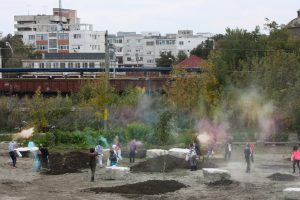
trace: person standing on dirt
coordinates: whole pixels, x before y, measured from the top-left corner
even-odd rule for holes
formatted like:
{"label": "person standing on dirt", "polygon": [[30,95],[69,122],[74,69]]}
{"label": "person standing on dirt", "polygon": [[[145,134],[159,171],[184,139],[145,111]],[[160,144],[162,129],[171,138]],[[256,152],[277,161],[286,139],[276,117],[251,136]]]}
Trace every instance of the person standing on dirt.
{"label": "person standing on dirt", "polygon": [[254,162],[254,144],[252,143],[250,143],[250,147],[251,157],[251,161]]}
{"label": "person standing on dirt", "polygon": [[190,144],[189,153],[189,160],[191,168],[191,171],[196,171],[197,169],[197,154],[193,143]]}
{"label": "person standing on dirt", "polygon": [[132,140],[129,146],[129,155],[130,163],[134,163],[135,161],[135,157],[137,149],[136,139]]}
{"label": "person standing on dirt", "polygon": [[16,163],[17,159],[15,150],[17,143],[13,140],[9,142],[8,147],[9,154],[12,160],[13,169],[14,168],[16,168]]}
{"label": "person standing on dirt", "polygon": [[99,165],[100,168],[104,167],[103,166],[102,160],[103,156],[103,148],[101,144],[101,142],[99,142],[99,143],[95,148],[95,150],[97,154]]}
{"label": "person standing on dirt", "polygon": [[114,140],[115,149],[114,147],[115,153],[116,153],[118,157],[117,156],[118,161],[119,159],[122,160],[121,149],[121,145],[120,141],[119,136],[116,136]]}
{"label": "person standing on dirt", "polygon": [[225,161],[229,160],[227,161],[229,161],[231,157],[232,145],[231,141],[227,141],[225,145]]}
{"label": "person standing on dirt", "polygon": [[249,143],[247,143],[244,150],[245,159],[247,164],[246,173],[250,173],[250,160],[251,154],[250,147]]}
{"label": "person standing on dirt", "polygon": [[293,150],[291,157],[291,161],[293,162],[293,173],[295,173],[295,169],[296,165],[297,164],[299,171],[300,174],[300,151],[299,151],[297,146],[295,146],[294,145]]}
{"label": "person standing on dirt", "polygon": [[89,164],[91,171],[91,182],[94,182],[94,179],[96,167],[96,159],[97,153],[96,153],[94,148],[90,148],[89,157],[90,157]]}
{"label": "person standing on dirt", "polygon": [[197,139],[198,138],[194,139],[193,143],[197,156],[199,160],[201,155],[200,143]]}
{"label": "person standing on dirt", "polygon": [[49,170],[49,152],[47,147],[43,144],[42,143],[39,147],[39,151],[41,152],[41,167],[43,168],[47,168],[45,169]]}
{"label": "person standing on dirt", "polygon": [[109,160],[110,162],[110,166],[116,166],[117,164],[117,155],[113,149],[111,149],[110,152]]}

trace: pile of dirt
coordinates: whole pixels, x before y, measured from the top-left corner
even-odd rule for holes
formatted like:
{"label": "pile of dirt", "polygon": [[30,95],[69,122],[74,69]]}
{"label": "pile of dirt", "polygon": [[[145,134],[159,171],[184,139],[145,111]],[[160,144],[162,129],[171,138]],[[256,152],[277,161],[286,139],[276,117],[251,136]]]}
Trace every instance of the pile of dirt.
{"label": "pile of dirt", "polygon": [[211,183],[207,183],[208,186],[225,186],[234,184],[237,185],[240,183],[236,182],[235,182],[231,180],[220,180],[222,181],[218,181]]}
{"label": "pile of dirt", "polygon": [[296,179],[296,177],[288,174],[274,173],[276,174],[273,174],[267,177],[268,178],[275,181],[291,181]]}
{"label": "pile of dirt", "polygon": [[74,151],[75,152],[57,153],[51,153],[49,156],[49,162],[50,170],[44,173],[48,175],[56,175],[68,173],[78,173],[82,169],[88,168],[89,157],[87,153],[86,152]]}
{"label": "pile of dirt", "polygon": [[148,181],[131,184],[124,185],[112,187],[106,187],[90,188],[83,191],[84,192],[92,191],[93,192],[97,193],[97,194],[102,192],[109,193],[131,194],[132,194],[153,195],[166,193],[169,192],[173,192],[182,188],[186,188],[187,187],[183,184],[174,180],[148,180]]}
{"label": "pile of dirt", "polygon": [[[175,169],[189,169],[190,167],[189,162],[187,162],[183,159],[168,155],[166,156],[161,156],[154,158],[149,159],[143,162],[141,162],[131,167],[130,170],[133,172],[162,172],[163,170],[164,162],[165,158],[166,160],[165,172],[169,172]],[[209,162],[198,162],[198,169],[207,168],[217,168],[217,165],[213,163]]]}

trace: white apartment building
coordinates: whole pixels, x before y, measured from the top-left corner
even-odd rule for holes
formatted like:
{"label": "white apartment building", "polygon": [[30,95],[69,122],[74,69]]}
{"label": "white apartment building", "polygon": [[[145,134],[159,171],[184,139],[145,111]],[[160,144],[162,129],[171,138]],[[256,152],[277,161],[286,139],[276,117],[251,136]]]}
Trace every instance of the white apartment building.
{"label": "white apartment building", "polygon": [[93,31],[93,26],[90,24],[81,24],[80,20],[77,16],[77,10],[53,8],[53,15],[25,15],[15,16],[14,19],[16,22],[15,26],[16,30],[15,34],[21,38],[26,45],[32,45],[38,52],[45,53],[105,53],[105,31]]}
{"label": "white apartment building", "polygon": [[116,50],[115,55],[117,59],[120,66],[147,66],[152,67],[156,66],[156,60],[160,57],[161,53],[168,54],[166,53],[170,52],[176,57],[180,51],[185,52],[189,56],[191,50],[195,48],[204,41],[208,38],[212,37],[212,34],[208,33],[205,33],[194,35],[192,30],[179,30],[177,34],[167,34],[163,36],[158,32],[142,32],[142,34],[137,34],[134,32],[119,32],[115,35],[109,35],[109,40],[110,44],[113,44]]}

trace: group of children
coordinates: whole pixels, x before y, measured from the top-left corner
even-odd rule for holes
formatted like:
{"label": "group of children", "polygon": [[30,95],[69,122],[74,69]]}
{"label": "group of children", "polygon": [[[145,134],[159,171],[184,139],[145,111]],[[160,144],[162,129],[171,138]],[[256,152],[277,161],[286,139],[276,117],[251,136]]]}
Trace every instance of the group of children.
{"label": "group of children", "polygon": [[[34,163],[34,170],[36,171],[40,171],[41,169],[45,169],[49,170],[49,153],[48,149],[44,144],[40,144],[39,147],[38,151],[32,151],[33,155]],[[15,149],[17,148],[17,142],[13,140],[9,142],[8,147],[9,154],[12,160],[12,164],[13,168],[16,168],[17,158],[17,153]],[[19,156],[22,156],[18,151]],[[39,151],[40,153],[41,156],[39,156]]]}
{"label": "group of children", "polygon": [[[96,166],[96,161],[98,158],[99,167],[103,168],[103,148],[101,140],[98,145],[94,148],[90,148],[89,153],[90,159],[89,164],[91,171],[91,180],[93,183],[95,174]],[[107,159],[107,166],[117,166],[119,160],[122,160],[121,144],[118,137],[116,137],[113,144],[111,149],[109,151],[109,155]],[[129,147],[129,153],[130,163],[134,163],[137,147],[137,143],[135,139],[130,142]]]}

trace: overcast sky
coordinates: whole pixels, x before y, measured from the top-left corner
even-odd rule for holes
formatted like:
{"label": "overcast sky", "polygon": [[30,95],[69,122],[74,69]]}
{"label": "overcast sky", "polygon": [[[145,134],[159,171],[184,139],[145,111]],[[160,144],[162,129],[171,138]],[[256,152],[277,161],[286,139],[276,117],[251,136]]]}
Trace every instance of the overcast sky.
{"label": "overcast sky", "polygon": [[[159,31],[163,34],[168,33],[175,33],[179,29],[189,29],[194,30],[194,33],[201,32],[224,33],[226,27],[235,28],[237,27],[249,30],[253,30],[256,25],[263,27],[266,17],[281,24],[285,24],[297,17],[297,10],[300,9],[300,0],[193,0],[62,0],[62,7],[77,10],[82,23],[89,23],[94,25],[94,30],[102,31],[107,30],[111,33],[115,33],[119,31],[134,31],[139,33],[143,31]],[[21,15],[52,14],[52,7],[58,7],[59,0],[0,0],[1,4],[0,19],[0,30],[4,35],[14,32],[14,15]]]}

